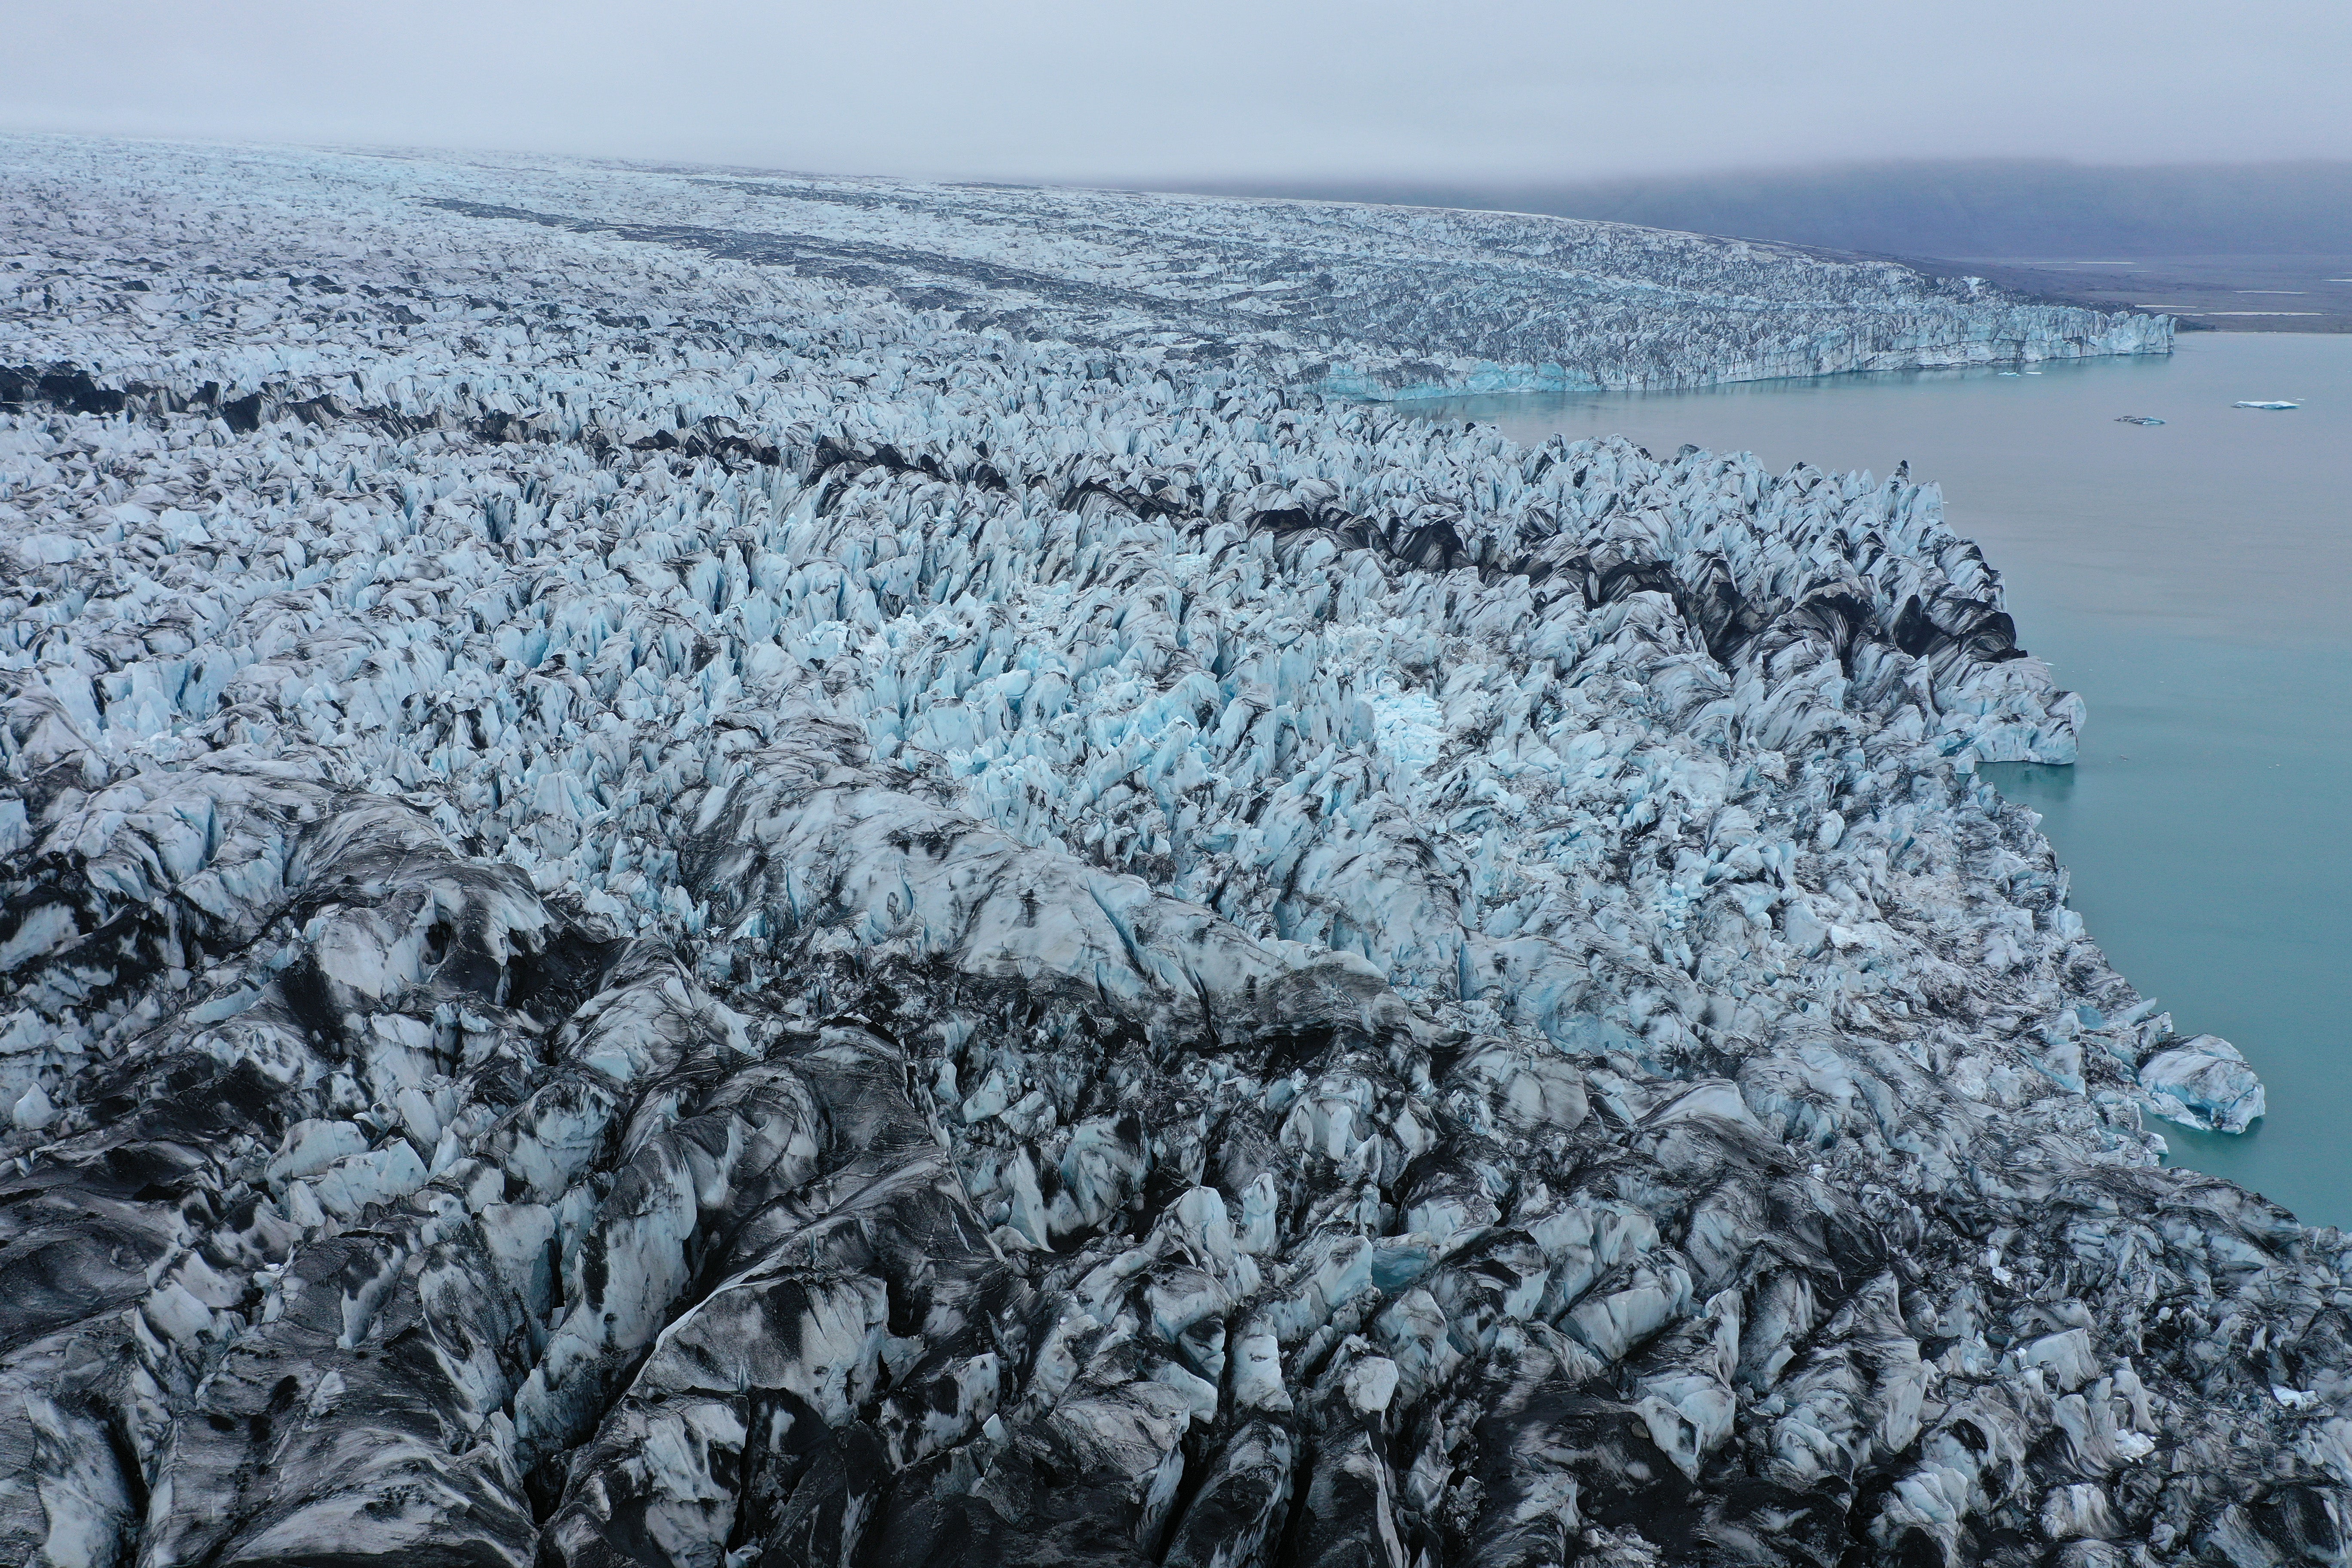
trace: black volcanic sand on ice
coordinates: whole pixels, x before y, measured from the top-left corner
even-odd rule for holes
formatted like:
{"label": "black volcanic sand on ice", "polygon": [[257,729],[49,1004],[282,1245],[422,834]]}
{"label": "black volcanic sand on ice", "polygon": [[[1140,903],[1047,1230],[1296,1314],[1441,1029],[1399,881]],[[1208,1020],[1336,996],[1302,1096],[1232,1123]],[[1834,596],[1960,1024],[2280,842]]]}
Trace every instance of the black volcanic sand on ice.
{"label": "black volcanic sand on ice", "polygon": [[0,149],[0,1559],[50,1568],[862,1568],[2048,1563],[2068,1568],[2340,1562],[2352,1548],[2352,1250],[2238,1185],[2159,1163],[2150,1114],[2238,1125],[2263,1091],[2227,1041],[2179,1030],[2106,958],[2046,839],[1976,764],[2075,756],[2084,722],[1990,561],[1917,476],[1435,424],[1314,388],[1699,383],[1741,374],[2159,352],[2169,328],[1770,247],[1528,217],[16,137]]}

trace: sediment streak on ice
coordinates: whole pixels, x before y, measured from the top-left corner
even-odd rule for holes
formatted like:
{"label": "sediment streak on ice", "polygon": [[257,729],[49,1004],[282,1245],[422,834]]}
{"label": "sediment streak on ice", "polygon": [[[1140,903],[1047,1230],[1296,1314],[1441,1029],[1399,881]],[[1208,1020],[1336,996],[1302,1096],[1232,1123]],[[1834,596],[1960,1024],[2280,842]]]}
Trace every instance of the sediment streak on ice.
{"label": "sediment streak on ice", "polygon": [[2261,1091],[2221,1041],[2174,1039],[2084,935],[2032,818],[1974,781],[1980,758],[2071,758],[2081,710],[2017,644],[1994,574],[1913,481],[1418,425],[1311,389],[1557,363],[1622,385],[1857,363],[1856,353],[2105,352],[2158,344],[2162,328],[1942,295],[1904,276],[1685,237],[1486,216],[9,142],[2,304],[0,1090],[13,1110],[0,1286],[0,1531],[16,1559],[56,1563],[1066,1562],[2275,1561],[2340,1554],[2347,1443],[2341,1243],[2225,1184],[2158,1167],[2140,1109],[2242,1126]]}

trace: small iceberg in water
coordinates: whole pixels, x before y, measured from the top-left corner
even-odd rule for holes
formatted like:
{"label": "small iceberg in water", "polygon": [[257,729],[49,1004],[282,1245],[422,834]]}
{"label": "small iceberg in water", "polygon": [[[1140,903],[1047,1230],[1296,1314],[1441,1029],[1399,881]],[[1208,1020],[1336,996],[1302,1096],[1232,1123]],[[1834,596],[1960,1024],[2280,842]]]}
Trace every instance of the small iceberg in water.
{"label": "small iceberg in water", "polygon": [[2234,407],[2264,410],[2290,410],[2299,408],[2300,403],[2289,400],[2242,400],[2233,404]]}
{"label": "small iceberg in water", "polygon": [[2116,422],[2132,424],[2137,426],[2162,426],[2167,422],[2161,417],[2144,415],[2127,415],[2117,417]]}
{"label": "small iceberg in water", "polygon": [[2240,1052],[2230,1042],[2207,1033],[2173,1042],[2141,1063],[2137,1075],[2152,1110],[2166,1118],[2202,1131],[2242,1133],[2252,1121],[2266,1115],[2265,1090]]}

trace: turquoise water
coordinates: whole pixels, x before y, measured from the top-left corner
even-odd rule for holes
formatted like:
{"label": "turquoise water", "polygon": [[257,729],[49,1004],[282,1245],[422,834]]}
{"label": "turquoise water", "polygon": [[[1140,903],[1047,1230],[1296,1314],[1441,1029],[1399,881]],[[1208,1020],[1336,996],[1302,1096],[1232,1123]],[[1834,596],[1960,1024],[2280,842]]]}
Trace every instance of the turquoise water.
{"label": "turquoise water", "polygon": [[[2171,1014],[2181,1033],[2213,1032],[2235,1042],[2266,1079],[2270,1115],[2242,1138],[2206,1135],[2158,1122],[2177,1162],[2242,1182],[2315,1223],[2352,1226],[2352,335],[2186,335],[2173,357],[2049,365],[2039,376],[1937,371],[1764,383],[1685,393],[1477,397],[1412,405],[1433,416],[1495,422],[1519,439],[1622,433],[1663,457],[1683,444],[1754,451],[1778,469],[1797,461],[1884,473],[1906,458],[1916,477],[1941,481],[1952,526],[1979,541],[2005,578],[2021,640],[2089,703],[2082,757],[2074,768],[1993,765],[1985,776],[2037,811],[2073,878],[2072,901],[2116,966]],[[2233,409],[2236,399],[2302,399],[2292,413]],[[2116,423],[2126,413],[2161,416],[2161,427]]]}

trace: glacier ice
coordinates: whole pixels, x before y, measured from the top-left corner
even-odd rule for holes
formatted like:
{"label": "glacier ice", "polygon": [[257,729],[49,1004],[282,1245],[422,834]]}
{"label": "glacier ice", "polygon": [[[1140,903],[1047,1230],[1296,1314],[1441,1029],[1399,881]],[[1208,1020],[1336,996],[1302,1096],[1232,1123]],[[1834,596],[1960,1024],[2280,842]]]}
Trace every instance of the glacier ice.
{"label": "glacier ice", "polygon": [[0,766],[1,1536],[13,1561],[65,1564],[1528,1563],[2336,1561],[2352,1495],[2345,1238],[2158,1159],[2143,1111],[2242,1126],[2261,1091],[2226,1045],[2179,1038],[2101,957],[2032,817],[1975,779],[1979,760],[2071,758],[2082,709],[2018,643],[1992,567],[1945,526],[1932,484],[1560,438],[1534,448],[1328,395],[1551,380],[1642,385],[1802,369],[2161,348],[2164,322],[2053,310],[1763,246],[1481,215],[17,138],[0,142]]}
{"label": "glacier ice", "polygon": [[2184,1124],[2204,1130],[2242,1132],[2252,1121],[2265,1114],[2264,1089],[2241,1053],[2226,1040],[2202,1033],[2156,1050],[2139,1065],[2138,1079],[2158,1113]]}

